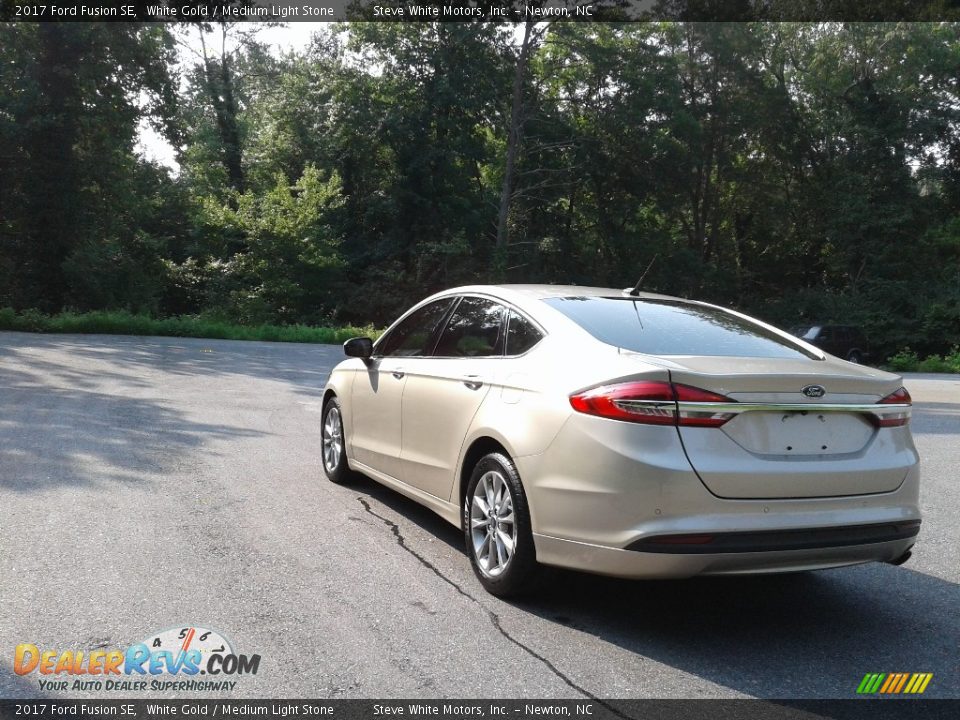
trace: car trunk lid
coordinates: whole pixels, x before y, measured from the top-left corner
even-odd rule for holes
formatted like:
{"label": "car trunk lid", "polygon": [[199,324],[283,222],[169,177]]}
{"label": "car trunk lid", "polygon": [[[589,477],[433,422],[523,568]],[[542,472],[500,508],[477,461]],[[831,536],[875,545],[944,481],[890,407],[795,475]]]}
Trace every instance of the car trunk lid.
{"label": "car trunk lid", "polygon": [[725,412],[731,417],[720,427],[678,426],[678,431],[691,464],[707,488],[719,497],[751,499],[817,497],[867,494],[894,491],[900,485],[916,457],[906,427],[879,428],[879,418],[886,413],[905,412],[904,408],[876,404],[902,385],[898,376],[834,360],[701,357],[669,358],[671,381],[722,395],[734,401],[725,406],[680,402],[679,413]]}

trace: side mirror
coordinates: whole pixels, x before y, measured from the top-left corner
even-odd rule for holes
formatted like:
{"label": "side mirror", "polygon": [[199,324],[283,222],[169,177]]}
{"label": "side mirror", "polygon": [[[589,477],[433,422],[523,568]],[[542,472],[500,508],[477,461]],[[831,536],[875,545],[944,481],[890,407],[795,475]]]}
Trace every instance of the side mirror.
{"label": "side mirror", "polygon": [[349,357],[357,357],[367,359],[371,357],[373,352],[373,342],[368,336],[348,339],[343,345],[345,355]]}

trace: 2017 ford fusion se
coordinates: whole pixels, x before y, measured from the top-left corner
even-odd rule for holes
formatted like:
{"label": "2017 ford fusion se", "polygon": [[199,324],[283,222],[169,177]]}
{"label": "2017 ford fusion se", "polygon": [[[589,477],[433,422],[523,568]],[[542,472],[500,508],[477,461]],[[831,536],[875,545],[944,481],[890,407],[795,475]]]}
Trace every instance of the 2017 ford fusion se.
{"label": "2017 ford fusion se", "polygon": [[530,589],[542,564],[624,577],[664,578],[822,569],[872,561],[903,562],[914,544],[920,526],[918,457],[909,428],[911,401],[898,376],[843,361],[756,319],[717,306],[661,295],[575,286],[505,285],[461,287],[429,297],[398,319],[377,342],[357,337],[344,344],[348,359],[334,368],[325,391],[322,426],[322,463],[328,479],[341,484],[357,471],[427,506],[464,531],[467,552],[480,582],[493,594],[504,596]]}

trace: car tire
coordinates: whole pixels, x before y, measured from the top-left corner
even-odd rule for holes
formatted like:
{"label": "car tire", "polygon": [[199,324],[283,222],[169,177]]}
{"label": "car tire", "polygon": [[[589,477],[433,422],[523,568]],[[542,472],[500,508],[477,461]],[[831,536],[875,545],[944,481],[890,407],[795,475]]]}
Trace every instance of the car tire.
{"label": "car tire", "polygon": [[858,364],[862,364],[862,354],[857,350],[850,350],[847,356],[847,361],[853,363]]}
{"label": "car tire", "polygon": [[323,407],[321,427],[321,462],[325,474],[328,480],[336,484],[344,484],[353,479],[354,474],[348,467],[345,449],[346,445],[343,427],[341,404],[336,396],[331,396]]}
{"label": "car tire", "polygon": [[541,568],[536,560],[528,503],[517,470],[510,458],[501,453],[490,453],[479,460],[473,469],[464,499],[462,517],[466,548],[473,569],[483,587],[496,597],[508,597],[526,594],[534,589],[541,575]]}

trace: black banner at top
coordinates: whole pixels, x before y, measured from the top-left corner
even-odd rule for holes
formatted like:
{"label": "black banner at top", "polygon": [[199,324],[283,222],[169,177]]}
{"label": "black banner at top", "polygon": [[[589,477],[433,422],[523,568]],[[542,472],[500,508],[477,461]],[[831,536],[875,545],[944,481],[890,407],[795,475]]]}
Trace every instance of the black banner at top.
{"label": "black banner at top", "polygon": [[449,0],[443,3],[432,0],[155,0],[148,2],[129,0],[0,0],[0,20],[35,22],[145,21],[164,22],[213,22],[226,21],[283,22],[387,21],[391,22],[482,21],[518,22],[531,21],[640,21],[663,20],[700,21],[960,21],[960,0],[593,0]]}

